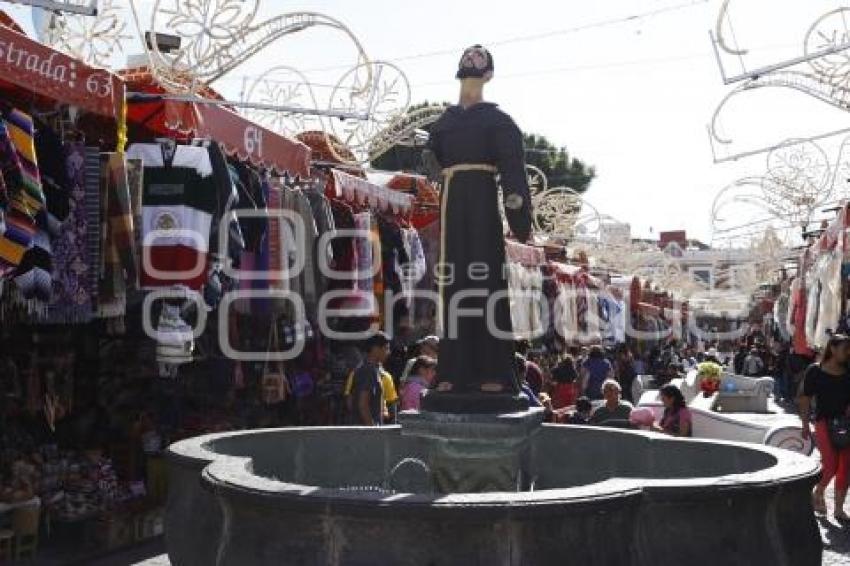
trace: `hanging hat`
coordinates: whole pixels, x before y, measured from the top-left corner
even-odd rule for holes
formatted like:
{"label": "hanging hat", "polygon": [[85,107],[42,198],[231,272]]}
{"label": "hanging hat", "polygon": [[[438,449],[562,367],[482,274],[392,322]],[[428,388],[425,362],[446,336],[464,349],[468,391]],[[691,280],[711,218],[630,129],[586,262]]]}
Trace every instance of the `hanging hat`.
{"label": "hanging hat", "polygon": [[488,50],[480,45],[475,45],[465,50],[460,60],[456,77],[457,79],[474,78],[488,78],[492,77],[494,70],[494,61],[492,56]]}

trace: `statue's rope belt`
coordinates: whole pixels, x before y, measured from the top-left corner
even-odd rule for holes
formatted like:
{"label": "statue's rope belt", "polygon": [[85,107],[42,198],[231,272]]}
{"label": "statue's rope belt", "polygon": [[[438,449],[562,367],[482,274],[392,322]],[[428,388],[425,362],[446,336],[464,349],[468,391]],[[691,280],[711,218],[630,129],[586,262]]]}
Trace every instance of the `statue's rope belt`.
{"label": "statue's rope belt", "polygon": [[446,168],[442,170],[443,182],[443,187],[441,196],[440,217],[440,239],[439,264],[441,272],[437,275],[438,287],[438,328],[445,332],[443,316],[444,296],[444,275],[441,270],[444,269],[446,254],[446,215],[448,196],[452,180],[455,174],[462,172],[470,172],[474,171],[490,173],[495,175],[499,172],[496,166],[488,164],[459,164]]}

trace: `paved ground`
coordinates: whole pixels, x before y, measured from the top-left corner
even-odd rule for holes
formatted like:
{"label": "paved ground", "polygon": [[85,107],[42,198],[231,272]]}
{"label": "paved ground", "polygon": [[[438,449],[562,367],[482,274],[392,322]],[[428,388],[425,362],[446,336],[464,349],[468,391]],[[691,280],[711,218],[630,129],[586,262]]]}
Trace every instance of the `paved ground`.
{"label": "paved ground", "polygon": [[831,488],[828,492],[828,507],[830,512],[827,517],[819,518],[818,520],[824,544],[824,551],[823,566],[829,566],[850,565],[850,526],[844,526],[840,525],[831,518],[833,507],[833,494]]}

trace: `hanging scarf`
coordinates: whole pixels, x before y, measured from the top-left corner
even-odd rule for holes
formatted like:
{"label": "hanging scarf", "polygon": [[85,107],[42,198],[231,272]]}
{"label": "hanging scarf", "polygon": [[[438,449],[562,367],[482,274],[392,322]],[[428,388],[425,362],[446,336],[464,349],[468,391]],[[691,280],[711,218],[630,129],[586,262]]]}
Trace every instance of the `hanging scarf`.
{"label": "hanging scarf", "polygon": [[98,147],[86,147],[84,154],[85,213],[89,229],[86,234],[86,248],[91,265],[86,274],[85,291],[95,300],[97,295],[99,275],[103,264],[102,250],[101,219],[100,178],[100,153]]}
{"label": "hanging scarf", "polygon": [[85,185],[85,148],[83,144],[75,142],[64,144],[65,165],[70,185],[70,197],[69,214],[63,223],[60,236],[54,241],[54,290],[53,299],[47,310],[44,322],[52,324],[74,323],[76,324],[89,322],[92,316],[92,298],[89,274],[93,271],[95,258],[91,256],[87,244],[90,232],[97,233],[97,222],[90,225],[86,207],[88,198]]}
{"label": "hanging scarf", "polygon": [[127,175],[127,183],[129,188],[130,200],[130,206],[133,216],[134,238],[134,246],[137,252],[142,249],[143,237],[142,233],[143,221],[143,200],[144,172],[143,161],[140,159],[125,159]]}
{"label": "hanging scarf", "polygon": [[137,257],[131,200],[125,163],[122,154],[104,152],[101,156],[100,184],[101,200],[104,206],[103,227],[103,262],[99,290],[98,311],[101,318],[109,318],[122,316],[126,309],[126,293],[128,288],[136,288],[138,283]]}
{"label": "hanging scarf", "polygon": [[27,139],[32,145],[32,137],[26,134],[26,120],[20,115],[16,113],[17,120],[13,122],[0,119],[0,167],[4,181],[4,192],[0,198],[0,203],[5,207],[5,216],[0,227],[0,275],[7,274],[20,264],[26,251],[30,247],[36,231],[35,216],[43,206],[43,193],[39,204],[36,192],[37,167],[33,173],[34,162],[25,164],[23,159],[28,156],[34,160],[34,156],[27,153]]}

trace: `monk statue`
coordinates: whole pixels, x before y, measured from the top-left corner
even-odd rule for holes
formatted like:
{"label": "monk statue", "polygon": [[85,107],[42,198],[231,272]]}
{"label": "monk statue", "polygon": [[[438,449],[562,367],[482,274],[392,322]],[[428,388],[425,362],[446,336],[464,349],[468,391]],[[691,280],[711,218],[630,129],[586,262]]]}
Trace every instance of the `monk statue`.
{"label": "monk statue", "polygon": [[430,159],[439,164],[442,177],[440,263],[437,269],[440,304],[439,310],[443,338],[440,344],[436,390],[423,399],[423,410],[435,412],[488,413],[521,410],[528,407],[527,400],[520,396],[516,371],[506,268],[505,237],[499,203],[499,185],[502,190],[505,211],[512,236],[520,242],[527,242],[531,236],[532,218],[530,195],[525,166],[522,134],[514,121],[495,104],[484,101],[483,90],[494,74],[493,56],[479,44],[464,50],[456,76],[461,86],[459,104],[448,108],[432,127],[429,140]]}

